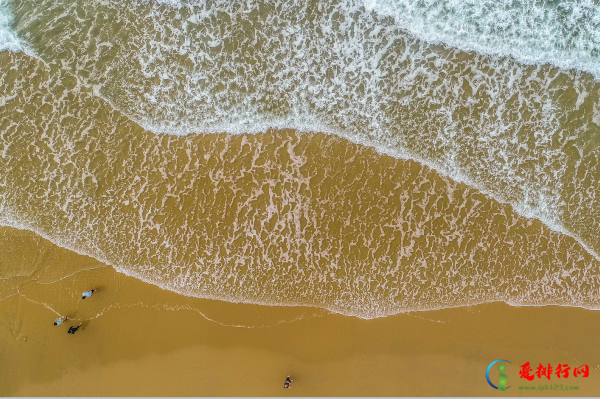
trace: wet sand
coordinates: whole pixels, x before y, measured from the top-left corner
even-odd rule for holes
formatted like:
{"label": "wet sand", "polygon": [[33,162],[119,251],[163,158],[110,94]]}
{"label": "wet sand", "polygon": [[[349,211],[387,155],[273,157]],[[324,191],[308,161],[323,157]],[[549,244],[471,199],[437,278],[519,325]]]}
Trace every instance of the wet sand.
{"label": "wet sand", "polygon": [[[361,2],[332,0],[282,3],[192,2],[174,8],[160,2],[16,0],[0,12],[0,38],[7,27],[31,52],[0,51],[0,225],[26,228],[40,235],[0,227],[0,395],[506,395],[488,386],[483,373],[492,360],[508,359],[509,394],[570,394],[574,391],[521,391],[541,383],[518,378],[522,363],[593,367],[590,378],[543,380],[578,387],[577,395],[598,396],[598,310],[600,306],[600,150],[599,81],[583,71],[558,69],[557,64],[523,65],[515,58],[469,53],[406,32],[393,17],[365,8]],[[73,321],[57,328],[50,324],[58,315],[68,315]],[[292,391],[281,390],[288,372],[295,378]],[[69,325],[83,322],[76,337],[65,333]],[[98,288],[93,298],[81,300],[81,291]],[[514,307],[504,304],[572,306]],[[215,301],[246,301],[254,306]],[[497,368],[490,379],[499,381]]]}
{"label": "wet sand", "polygon": [[[596,333],[600,328],[600,312],[568,307],[514,307],[501,303],[398,315],[370,320],[334,314],[321,309],[246,305],[184,297],[123,275],[93,259],[60,248],[32,233],[2,227],[0,237],[1,300],[0,305],[0,396],[201,396],[258,395],[323,396],[436,395],[493,396],[600,395],[600,350]],[[519,378],[519,366],[528,361],[536,368],[539,363],[579,365],[588,364],[591,370],[588,378],[535,379],[531,382]],[[496,391],[484,380],[487,364],[498,358],[512,361],[507,370],[509,393]],[[540,384],[578,385],[579,391],[519,391],[518,386],[536,386]],[[51,325],[57,314],[67,314],[75,320],[58,327]],[[81,320],[85,324],[74,337],[66,333],[68,326]],[[82,302],[79,293],[92,287],[99,289],[92,297]],[[294,378],[291,391],[283,390],[282,385],[287,373]],[[491,375],[492,381],[498,382],[497,372]]]}

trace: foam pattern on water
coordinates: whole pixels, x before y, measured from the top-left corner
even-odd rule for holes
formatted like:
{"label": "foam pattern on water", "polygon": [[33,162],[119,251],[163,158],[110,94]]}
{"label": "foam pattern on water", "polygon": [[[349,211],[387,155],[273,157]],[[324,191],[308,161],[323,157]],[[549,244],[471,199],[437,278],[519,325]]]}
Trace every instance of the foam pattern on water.
{"label": "foam pattern on water", "polygon": [[12,17],[6,3],[6,0],[0,0],[0,51],[22,51],[23,48],[19,40],[11,29],[10,26],[12,19]]}
{"label": "foam pattern on water", "polygon": [[548,63],[566,69],[576,69],[591,73],[596,79],[600,78],[600,2],[596,0],[555,1],[533,0],[365,0],[366,9],[375,10],[381,14],[393,16],[398,24],[412,34],[430,43],[443,43],[465,51],[475,51],[479,53],[500,56],[512,56],[520,62],[530,64]]}
{"label": "foam pattern on water", "polygon": [[13,72],[0,74],[0,122],[0,223],[32,230],[58,244],[113,265],[119,271],[185,295],[259,304],[317,306],[350,315],[369,318],[402,312],[503,301],[516,305],[563,305],[600,309],[600,263],[572,238],[549,230],[540,222],[519,216],[510,208],[469,187],[442,176],[420,164],[379,155],[374,150],[333,136],[283,131],[252,135],[156,135],[144,130],[100,98],[65,69],[52,69],[24,54],[0,53],[0,70]]}
{"label": "foam pattern on water", "polygon": [[[577,238],[590,252],[597,255],[600,226],[599,87],[591,75],[575,71],[562,71],[547,65],[524,66],[509,58],[491,57],[433,45],[410,34],[393,18],[368,9],[359,1],[209,1],[173,3],[138,1],[14,1],[17,32],[49,66],[69,69],[85,85],[144,128],[156,133],[187,134],[194,132],[260,132],[272,127],[328,132],[401,159],[414,159],[458,181],[463,181],[501,201],[511,203],[521,215],[537,218],[552,228]],[[423,10],[441,3],[418,3]]]}

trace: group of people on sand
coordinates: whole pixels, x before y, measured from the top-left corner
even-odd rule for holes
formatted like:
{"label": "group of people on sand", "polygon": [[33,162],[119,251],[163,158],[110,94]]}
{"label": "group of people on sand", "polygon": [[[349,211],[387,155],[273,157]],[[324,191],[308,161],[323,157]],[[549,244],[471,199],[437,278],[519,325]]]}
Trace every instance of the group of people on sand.
{"label": "group of people on sand", "polygon": [[[54,321],[54,326],[57,326],[69,320],[68,316],[62,316],[58,318],[57,318],[55,322]],[[74,335],[78,329],[82,326],[82,322],[78,325],[74,325],[70,327],[69,328],[68,333]],[[82,293],[82,299],[85,299],[92,296],[96,289],[91,289],[93,290],[89,290]]]}
{"label": "group of people on sand", "polygon": [[[66,316],[58,317],[54,323],[54,326],[58,326],[70,319]],[[82,325],[82,322],[78,325],[74,325],[69,327],[68,333],[74,335],[77,331]],[[82,293],[82,300],[92,296],[96,289],[92,289]],[[294,380],[288,375],[284,383],[284,388],[291,389],[291,382]]]}

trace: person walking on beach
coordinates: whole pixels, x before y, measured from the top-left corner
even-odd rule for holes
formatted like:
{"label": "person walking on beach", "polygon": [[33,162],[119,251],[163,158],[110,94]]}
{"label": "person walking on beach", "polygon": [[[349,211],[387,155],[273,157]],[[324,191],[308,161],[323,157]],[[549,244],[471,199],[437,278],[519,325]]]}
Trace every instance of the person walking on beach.
{"label": "person walking on beach", "polygon": [[97,289],[93,289],[82,293],[82,299],[86,299],[87,297],[91,297],[96,290]]}
{"label": "person walking on beach", "polygon": [[290,375],[288,375],[284,383],[284,388],[289,389],[291,389],[291,382],[294,380],[290,378]]}
{"label": "person walking on beach", "polygon": [[76,331],[80,328],[82,324],[80,323],[79,325],[75,326],[71,326],[68,331],[69,334],[71,334],[75,335]]}
{"label": "person walking on beach", "polygon": [[55,322],[54,321],[54,326],[57,326],[68,320],[68,318],[67,316],[63,316],[58,318],[57,318]]}

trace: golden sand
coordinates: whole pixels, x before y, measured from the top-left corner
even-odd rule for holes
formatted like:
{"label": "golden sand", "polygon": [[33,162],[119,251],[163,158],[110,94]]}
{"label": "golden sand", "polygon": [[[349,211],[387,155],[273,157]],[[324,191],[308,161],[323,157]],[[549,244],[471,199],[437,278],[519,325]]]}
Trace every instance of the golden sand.
{"label": "golden sand", "polygon": [[[116,7],[118,2],[11,1],[11,26],[37,57],[6,51],[0,53],[0,225],[21,226],[39,234],[0,227],[0,395],[561,395],[598,396],[598,312],[575,307],[600,309],[599,210],[600,175],[597,83],[591,75],[544,66],[524,66],[511,59],[498,59],[422,42],[398,28],[391,18],[372,18],[372,13],[336,11],[335,2],[308,2],[305,11],[261,5],[251,13],[204,10],[143,2]],[[532,366],[570,364],[570,378],[519,379],[519,367],[528,361]],[[488,363],[507,358],[509,393],[496,391],[483,378]],[[346,52],[345,25],[366,38],[353,54]],[[267,126],[301,127],[302,133],[292,129],[234,136],[232,132],[262,131]],[[190,298],[181,294],[224,300],[298,307],[257,306]],[[574,378],[572,368],[586,363],[592,368],[589,378]],[[290,26],[301,27],[302,41],[292,44],[289,32],[277,39]],[[367,320],[349,316],[386,316],[409,310],[430,310]],[[56,328],[50,323],[62,314],[73,320]],[[84,323],[75,337],[65,333],[70,324]],[[294,376],[292,390],[281,390],[286,374]],[[81,300],[81,291],[98,288],[92,299]],[[513,304],[571,306],[511,307],[501,301]],[[230,133],[173,135],[157,133],[224,132]],[[291,10],[295,21],[278,18]],[[490,379],[499,381],[498,368],[493,368]],[[222,45],[204,38],[224,37]],[[315,129],[340,135],[304,132]],[[542,385],[547,391],[524,390]]]}
{"label": "golden sand", "polygon": [[[248,305],[188,298],[130,278],[97,261],[60,248],[28,232],[2,228],[0,233],[2,284],[2,300],[0,304],[0,394],[4,396],[190,396],[233,395],[295,396],[336,395],[397,396],[460,395],[471,396],[600,395],[600,351],[595,334],[600,328],[600,312],[568,307],[512,307],[502,303],[406,314],[368,320],[334,314],[321,309]],[[519,378],[519,366],[529,361],[535,370],[538,364],[590,365],[590,376],[526,380]],[[509,392],[500,392],[490,387],[484,378],[487,365],[495,359],[506,359],[512,362],[507,369]],[[519,386],[550,385],[579,386],[578,391],[518,391]],[[59,313],[75,319],[57,327],[52,324]],[[68,326],[83,321],[83,326],[74,337],[66,333]],[[79,294],[93,286],[99,290],[83,302]],[[283,381],[289,373],[294,380],[291,391],[283,390]],[[497,371],[490,376],[497,383]]]}

